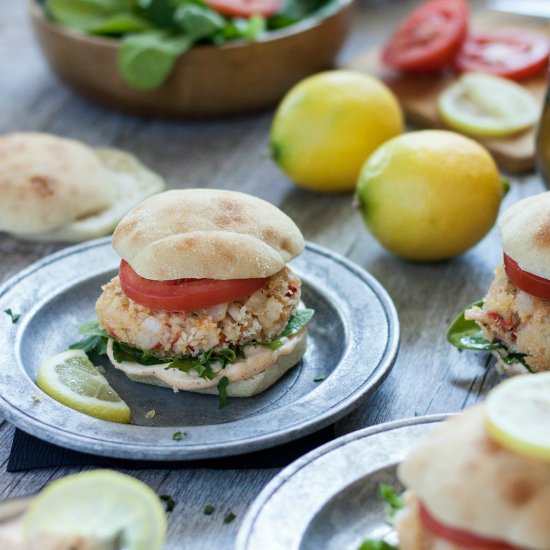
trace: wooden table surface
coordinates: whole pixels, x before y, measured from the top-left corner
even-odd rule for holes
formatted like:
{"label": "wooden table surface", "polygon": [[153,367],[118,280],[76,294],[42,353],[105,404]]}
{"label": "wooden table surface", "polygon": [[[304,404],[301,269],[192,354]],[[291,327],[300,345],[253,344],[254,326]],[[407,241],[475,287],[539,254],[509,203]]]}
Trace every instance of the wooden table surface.
{"label": "wooden table surface", "polygon": [[[212,122],[172,122],[141,119],[112,112],[82,100],[59,83],[50,73],[33,39],[22,2],[2,1],[3,15],[0,25],[0,132],[44,131],[82,140],[94,145],[111,145],[131,151],[167,179],[169,187],[210,187],[234,189],[255,194],[283,208],[300,226],[306,238],[345,255],[378,278],[395,301],[401,324],[401,348],[395,368],[379,390],[336,426],[339,435],[374,424],[417,415],[456,411],[481,399],[498,379],[487,354],[458,353],[445,342],[445,327],[463,306],[483,296],[492,278],[492,269],[500,262],[501,248],[495,228],[480,244],[460,258],[427,266],[403,261],[383,250],[365,231],[358,213],[351,207],[351,195],[321,196],[296,189],[261,153],[266,145],[272,113]],[[247,506],[278,470],[136,470],[129,473],[151,485],[160,494],[170,494],[178,503],[171,514],[167,548],[231,548]],[[401,16],[415,3],[410,1],[377,2],[362,0],[355,17],[353,32],[342,54],[342,60],[381,42]],[[35,493],[50,481],[77,470],[61,468],[11,474],[5,471],[14,429],[6,421],[0,425],[0,499]],[[60,247],[52,244],[30,244],[0,234],[0,282]],[[506,207],[522,197],[544,190],[539,176],[512,177],[513,186],[502,207]],[[232,510],[238,518],[229,525],[223,524],[223,513]],[[208,517],[201,510],[209,502],[220,512]]]}

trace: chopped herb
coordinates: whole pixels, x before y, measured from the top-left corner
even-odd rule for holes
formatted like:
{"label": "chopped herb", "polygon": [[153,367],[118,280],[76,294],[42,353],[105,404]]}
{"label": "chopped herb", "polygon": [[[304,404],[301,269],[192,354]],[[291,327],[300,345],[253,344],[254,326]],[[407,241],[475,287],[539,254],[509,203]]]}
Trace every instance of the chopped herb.
{"label": "chopped herb", "polygon": [[9,309],[4,310],[4,313],[11,317],[12,324],[13,324],[17,323],[21,316],[21,314],[13,313],[10,307]]}
{"label": "chopped herb", "polygon": [[220,380],[217,386],[219,397],[219,408],[221,409],[228,405],[227,387],[229,383],[228,378],[224,376]]}
{"label": "chopped herb", "polygon": [[156,413],[157,412],[153,409],[146,412],[145,417],[147,419],[151,419],[155,417]]}
{"label": "chopped herb", "polygon": [[183,432],[179,431],[173,434],[172,439],[175,441],[181,441],[187,434],[187,432]]}
{"label": "chopped herb", "polygon": [[394,488],[389,485],[381,483],[379,486],[379,493],[381,497],[385,503],[386,512],[390,518],[400,509],[404,508],[405,504],[400,496],[398,496]]}
{"label": "chopped herb", "polygon": [[326,378],[326,376],[322,375],[318,375],[320,376],[316,376],[313,380],[315,382],[320,382],[325,380]]}
{"label": "chopped herb", "polygon": [[172,512],[175,507],[176,503],[174,499],[171,496],[167,495],[161,495],[160,498],[164,505],[166,512]]}
{"label": "chopped herb", "polygon": [[228,524],[232,522],[236,519],[236,515],[232,512],[229,512],[224,518],[224,524]]}
{"label": "chopped herb", "polygon": [[380,539],[379,540],[371,539],[366,539],[357,550],[398,550],[398,547],[390,544]]}
{"label": "chopped herb", "polygon": [[212,515],[215,510],[215,509],[212,505],[208,504],[209,505],[206,505],[203,511],[204,514],[207,515]]}
{"label": "chopped herb", "polygon": [[420,413],[417,411],[414,412],[414,417],[416,417],[420,416]]}

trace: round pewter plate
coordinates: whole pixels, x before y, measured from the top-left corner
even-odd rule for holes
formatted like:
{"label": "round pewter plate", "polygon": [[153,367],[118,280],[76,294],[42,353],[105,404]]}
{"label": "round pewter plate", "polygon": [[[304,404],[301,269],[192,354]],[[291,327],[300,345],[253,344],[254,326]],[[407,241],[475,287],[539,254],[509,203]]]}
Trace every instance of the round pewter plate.
{"label": "round pewter plate", "polygon": [[[224,409],[218,409],[218,397],[171,390],[130,381],[105,359],[106,377],[132,410],[131,425],[116,424],[90,417],[60,404],[42,392],[35,384],[36,373],[44,359],[63,350],[82,337],[76,331],[80,324],[95,317],[94,305],[103,285],[116,274],[120,259],[112,249],[109,237],[62,250],[37,262],[0,287],[0,312],[9,308],[22,316],[15,325],[6,314],[0,314],[0,408],[7,420],[30,434],[59,445],[90,453],[115,457],[155,460],[180,460],[235,455],[288,442],[328,425],[347,413],[380,384],[393,365],[398,350],[399,328],[395,307],[386,292],[373,277],[341,256],[314,244],[307,244],[305,252],[289,264],[303,281],[302,300],[316,312],[309,326],[309,340],[306,354],[301,362],[264,393],[252,398],[232,398]],[[187,432],[183,440],[175,441],[171,438],[176,431]],[[146,412],[155,410],[154,418],[147,418]],[[313,380],[325,376],[321,383]]]}
{"label": "round pewter plate", "polygon": [[429,431],[438,423],[445,419],[447,415],[433,415],[384,424],[354,432],[328,443],[297,460],[282,471],[267,485],[252,504],[243,520],[237,541],[237,550],[354,550],[358,550],[365,538],[382,539],[391,544],[397,543],[393,530],[387,523],[383,503],[379,495],[379,484],[384,483],[394,487],[399,494],[403,489],[396,476],[396,467]]}

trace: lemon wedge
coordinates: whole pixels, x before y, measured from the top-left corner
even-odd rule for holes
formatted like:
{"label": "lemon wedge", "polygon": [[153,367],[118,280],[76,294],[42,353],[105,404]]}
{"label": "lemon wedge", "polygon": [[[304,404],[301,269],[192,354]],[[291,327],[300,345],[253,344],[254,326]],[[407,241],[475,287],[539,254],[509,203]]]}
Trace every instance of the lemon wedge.
{"label": "lemon wedge", "polygon": [[130,409],[109,384],[107,380],[92,363],[82,350],[68,350],[47,359],[42,365],[37,375],[36,381],[39,387],[52,398],[63,404],[80,412],[108,421],[123,423],[129,423],[131,414]]}
{"label": "lemon wedge", "polygon": [[537,458],[550,459],[550,373],[517,376],[502,383],[490,392],[485,402],[485,415],[486,427],[492,438],[509,449]]}
{"label": "lemon wedge", "polygon": [[142,482],[126,475],[107,470],[97,470],[77,474],[60,479],[47,486],[32,502],[24,517],[24,534],[27,544],[44,540],[75,541],[91,544],[93,548],[123,548],[129,550],[161,550],[167,529],[166,515],[161,502],[153,490]]}

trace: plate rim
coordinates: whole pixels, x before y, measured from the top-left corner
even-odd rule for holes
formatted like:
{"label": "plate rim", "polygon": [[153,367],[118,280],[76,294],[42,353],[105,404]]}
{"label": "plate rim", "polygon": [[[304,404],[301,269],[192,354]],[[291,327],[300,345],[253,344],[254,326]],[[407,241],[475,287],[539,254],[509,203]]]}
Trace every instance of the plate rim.
{"label": "plate rim", "polygon": [[298,473],[322,457],[343,447],[352,442],[395,430],[414,426],[442,422],[458,413],[440,413],[395,420],[371,426],[345,434],[314,449],[296,460],[284,468],[267,484],[263,488],[248,508],[239,529],[236,540],[235,550],[249,550],[248,541],[251,535],[256,521],[263,508],[276,493]]}
{"label": "plate rim", "polygon": [[[306,248],[340,265],[369,286],[384,312],[388,335],[381,359],[362,384],[342,398],[327,410],[312,417],[281,429],[258,435],[254,434],[224,443],[223,449],[217,446],[215,456],[212,452],[213,445],[204,443],[180,445],[170,442],[160,448],[146,449],[144,445],[110,441],[91,435],[82,435],[36,418],[10,402],[4,395],[0,395],[0,409],[7,421],[36,437],[75,450],[102,456],[135,459],[137,449],[142,453],[137,459],[155,461],[196,459],[229,456],[252,452],[285,443],[323,428],[347,414],[358,405],[362,397],[378,388],[390,372],[397,358],[400,340],[400,326],[396,308],[388,293],[376,278],[361,267],[343,256],[325,247],[308,241]],[[66,257],[110,245],[111,237],[104,237],[62,249],[44,257],[12,276],[0,286],[0,299],[20,283],[42,269]],[[12,345],[7,335],[4,344]],[[10,350],[13,356],[16,350]]]}

